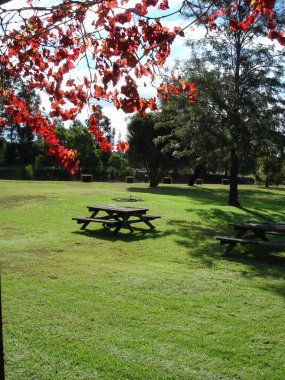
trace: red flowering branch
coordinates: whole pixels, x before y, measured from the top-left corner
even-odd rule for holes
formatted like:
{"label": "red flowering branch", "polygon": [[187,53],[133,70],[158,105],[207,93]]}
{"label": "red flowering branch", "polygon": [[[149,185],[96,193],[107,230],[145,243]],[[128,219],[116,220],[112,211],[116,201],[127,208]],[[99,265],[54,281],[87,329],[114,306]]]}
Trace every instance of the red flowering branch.
{"label": "red flowering branch", "polygon": [[[233,30],[247,31],[251,26],[255,24],[257,20],[263,17],[268,29],[268,36],[271,40],[275,40],[281,45],[285,46],[285,35],[283,31],[278,30],[278,25],[273,22],[274,16],[274,9],[277,2],[276,0],[234,0],[232,3],[230,19],[229,24],[230,29]],[[206,25],[211,29],[218,29],[218,22],[219,17],[223,17],[228,11],[227,9],[219,5],[220,4],[219,0],[214,0],[212,3],[217,5],[217,9],[215,9],[209,14],[198,16],[199,22]],[[239,8],[239,4],[247,5],[250,10],[245,16],[243,20],[238,20],[240,16]]]}
{"label": "red flowering branch", "polygon": [[[194,7],[198,2],[187,0],[181,3],[181,8],[170,12],[167,0],[139,0],[132,6],[128,6],[129,0],[61,0],[55,5],[44,7],[41,2],[28,0],[27,6],[20,9],[0,9],[0,94],[3,106],[3,117],[0,121],[0,128],[10,121],[27,125],[44,139],[48,145],[47,153],[55,156],[60,164],[72,173],[78,166],[76,151],[66,149],[60,145],[55,133],[53,125],[48,118],[58,117],[63,121],[74,120],[86,106],[90,107],[89,129],[104,150],[113,150],[98,126],[102,116],[93,101],[103,99],[114,104],[117,109],[122,109],[125,113],[139,112],[142,116],[149,110],[157,110],[156,98],[147,99],[140,97],[137,79],[145,77],[154,81],[157,69],[164,66],[176,37],[183,34],[183,29],[176,27],[171,30],[162,24],[162,20],[173,14],[181,11],[185,5]],[[273,22],[274,0],[242,0],[252,9],[242,22],[238,22],[233,18],[230,23],[230,28],[246,30],[261,16],[268,18],[269,37],[284,45],[284,37]],[[33,115],[32,109],[7,86],[15,77],[20,77],[25,81],[28,91],[34,89],[48,95],[50,102],[50,110],[47,116],[45,108]],[[213,0],[209,7],[198,9],[190,26],[195,20],[214,28],[218,19],[225,13],[218,0]],[[174,85],[161,84],[158,88],[158,97],[166,101],[170,95],[185,92],[190,102],[195,101],[195,85],[187,82],[178,82]],[[163,12],[161,17],[152,17],[148,14],[152,8]],[[82,72],[81,78],[75,78],[77,72]],[[0,6],[10,1],[0,0]],[[233,9],[238,5],[233,0]]]}

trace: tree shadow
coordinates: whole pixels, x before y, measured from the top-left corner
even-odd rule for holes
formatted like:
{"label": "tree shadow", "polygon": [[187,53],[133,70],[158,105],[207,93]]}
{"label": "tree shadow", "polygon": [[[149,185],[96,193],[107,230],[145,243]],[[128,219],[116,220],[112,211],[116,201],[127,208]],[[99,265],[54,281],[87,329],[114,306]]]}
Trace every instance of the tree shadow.
{"label": "tree shadow", "polygon": [[[280,222],[284,221],[284,213],[279,205],[284,203],[284,195],[279,192],[265,191],[256,191],[256,188],[244,188],[240,194],[241,203],[249,206],[231,207],[226,205],[228,188],[218,188],[175,186],[165,186],[153,188],[131,186],[127,190],[133,193],[140,193],[178,197],[185,197],[184,217],[180,219],[179,216],[163,220],[164,226],[162,231],[154,230],[153,231],[136,229],[131,235],[127,230],[114,235],[108,230],[102,229],[79,231],[73,233],[108,241],[134,242],[143,240],[160,239],[170,236],[177,246],[183,247],[188,254],[187,259],[183,258],[181,264],[189,266],[200,265],[218,269],[221,265],[221,259],[225,263],[229,262],[229,270],[235,270],[237,266],[230,265],[231,262],[243,265],[246,269],[240,272],[240,276],[247,276],[278,279],[284,278],[285,252],[275,249],[249,245],[237,245],[227,258],[221,258],[223,247],[215,237],[221,235],[235,236],[235,232],[230,224],[238,222],[252,220],[257,221]],[[269,285],[268,289],[283,295],[284,291],[282,286],[271,286],[268,280]],[[196,206],[191,208],[191,204]]]}
{"label": "tree shadow", "polygon": [[217,205],[222,206],[226,205],[227,199],[227,190],[225,189],[199,188],[201,187],[181,187],[177,186],[173,187],[164,185],[163,187],[153,188],[129,187],[127,190],[133,193],[140,193],[156,195],[164,195],[176,197],[181,196],[191,199],[191,203],[207,205]]}
{"label": "tree shadow", "polygon": [[[221,234],[225,234],[230,236],[234,236],[235,232],[229,224],[237,221],[244,220],[244,215],[239,215],[234,212],[213,209],[211,210],[197,210],[194,212],[202,217],[208,223],[196,222],[194,218],[193,221],[171,219],[166,223],[170,227],[168,233],[174,235],[175,242],[187,250],[189,260],[187,265],[192,266],[194,259],[203,265],[213,268],[218,268],[220,265],[220,260],[242,264],[249,269],[240,272],[241,276],[248,277],[250,276],[254,278],[258,277],[267,278],[285,279],[284,269],[285,267],[285,250],[281,251],[276,248],[269,248],[250,245],[237,245],[233,250],[228,257],[222,257],[221,254],[224,248],[215,237]],[[269,286],[267,290],[275,291],[284,296],[285,286],[284,282],[284,287],[281,285]],[[261,213],[251,213],[265,221],[265,214]]]}
{"label": "tree shadow", "polygon": [[[232,231],[232,227],[229,226],[229,224],[243,221],[249,221],[253,215],[255,221],[281,222],[284,220],[284,213],[279,210],[278,212],[271,212],[270,216],[267,209],[259,209],[259,211],[254,210],[243,207],[233,208],[232,211],[228,209],[214,208],[209,210],[201,209],[192,210],[194,209],[188,209],[189,213],[196,215],[203,220],[208,221],[208,224],[212,225],[223,230],[223,232],[228,230]],[[242,213],[237,212],[238,209],[244,212]]]}
{"label": "tree shadow", "polygon": [[[178,196],[184,196],[191,199],[191,202],[197,204],[221,206],[227,206],[229,188],[194,187],[185,187],[186,185],[182,187],[176,186],[167,186],[163,185],[162,187],[153,188],[147,187],[146,188],[133,186],[127,188],[127,191],[134,193],[140,193],[157,195]],[[284,195],[277,192],[271,189],[263,189],[256,194],[256,188],[243,188],[239,195],[241,206],[242,209],[248,207],[245,205],[249,205],[253,208],[262,210],[266,204],[272,211],[276,211],[280,210],[280,203],[284,201]]]}
{"label": "tree shadow", "polygon": [[268,214],[265,209],[262,214],[262,211],[258,211],[249,209],[241,206],[241,207],[238,208],[248,214],[253,215],[259,219],[259,220],[269,222],[274,222],[273,218],[268,216]]}

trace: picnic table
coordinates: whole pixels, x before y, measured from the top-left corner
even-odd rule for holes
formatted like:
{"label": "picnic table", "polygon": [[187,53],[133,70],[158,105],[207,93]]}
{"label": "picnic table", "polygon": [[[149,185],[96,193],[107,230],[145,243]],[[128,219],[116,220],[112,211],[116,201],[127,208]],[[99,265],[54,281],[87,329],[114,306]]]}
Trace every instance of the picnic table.
{"label": "picnic table", "polygon": [[[147,208],[129,207],[123,207],[115,205],[96,205],[87,207],[91,215],[87,217],[75,217],[71,219],[76,220],[78,224],[82,224],[81,230],[85,230],[89,223],[94,222],[101,223],[104,228],[110,229],[114,226],[114,234],[116,234],[123,228],[130,230],[130,232],[135,232],[131,224],[138,223],[143,223],[147,225],[152,231],[155,227],[150,221],[155,219],[160,218],[160,216],[147,214],[148,210]],[[104,215],[98,216],[99,213]]]}
{"label": "picnic table", "polygon": [[217,236],[216,239],[220,240],[221,245],[226,244],[228,245],[222,253],[222,256],[227,256],[237,243],[246,244],[254,244],[268,247],[281,248],[285,249],[285,242],[270,240],[268,236],[273,235],[285,236],[285,223],[262,222],[244,221],[246,222],[229,223],[234,229],[237,233],[235,237]]}

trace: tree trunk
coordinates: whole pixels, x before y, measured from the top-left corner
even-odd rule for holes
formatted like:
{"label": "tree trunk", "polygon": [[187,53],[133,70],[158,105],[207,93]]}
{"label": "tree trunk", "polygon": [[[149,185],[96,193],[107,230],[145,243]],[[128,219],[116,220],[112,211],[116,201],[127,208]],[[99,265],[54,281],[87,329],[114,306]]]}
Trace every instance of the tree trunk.
{"label": "tree trunk", "polygon": [[230,174],[230,187],[229,192],[228,205],[238,207],[240,207],[240,204],[238,200],[238,158],[235,149],[232,149],[231,152]]}
{"label": "tree trunk", "polygon": [[148,185],[152,188],[157,188],[159,183],[160,182],[156,179],[150,179],[150,184]]}
{"label": "tree trunk", "polygon": [[202,163],[202,165],[200,164],[199,166],[199,163],[196,167],[194,172],[192,176],[191,177],[188,182],[188,186],[194,186],[196,179],[198,178],[202,171],[204,166]]}

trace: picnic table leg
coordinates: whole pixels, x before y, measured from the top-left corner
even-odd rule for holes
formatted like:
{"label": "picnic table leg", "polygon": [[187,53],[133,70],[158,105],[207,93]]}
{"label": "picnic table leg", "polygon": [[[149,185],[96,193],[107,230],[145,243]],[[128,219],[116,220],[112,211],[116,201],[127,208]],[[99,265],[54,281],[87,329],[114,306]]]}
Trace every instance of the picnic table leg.
{"label": "picnic table leg", "polygon": [[[88,225],[90,223],[89,221],[84,223],[83,223],[80,229],[82,230],[86,230],[85,229]],[[98,210],[94,211],[91,215],[90,218],[94,218],[98,212]]]}
{"label": "picnic table leg", "polygon": [[[106,213],[107,211],[107,216],[105,218],[109,220],[110,219],[112,219],[119,220],[116,215],[117,214],[112,213],[114,212],[109,212],[107,209]],[[110,229],[114,227],[115,226],[111,226],[105,223],[103,223],[102,226],[107,229]]]}
{"label": "picnic table leg", "polygon": [[[236,246],[237,242],[231,242],[229,243],[228,244],[228,245],[224,250],[221,255],[223,257],[224,257],[228,256],[231,250]],[[243,230],[240,230],[236,236],[238,238],[243,237],[245,234],[247,230],[245,229],[241,229]]]}
{"label": "picnic table leg", "polygon": [[155,229],[155,226],[153,224],[146,220],[143,221],[149,226],[151,230]]}
{"label": "picnic table leg", "polygon": [[114,231],[114,234],[117,234],[120,230],[120,229],[124,227],[130,230],[132,234],[134,231],[134,230],[131,226],[129,222],[128,223],[129,216],[125,216],[123,219],[117,218],[116,218],[119,222],[119,223]]}
{"label": "picnic table leg", "polygon": [[155,229],[155,227],[151,222],[150,224],[149,220],[145,219],[143,215],[142,215],[140,219],[146,224],[148,225],[146,226],[149,226],[151,230]]}
{"label": "picnic table leg", "polygon": [[221,255],[223,257],[228,256],[230,252],[235,246],[238,243],[234,242],[230,242],[232,243],[229,243],[227,247],[224,250]]}

